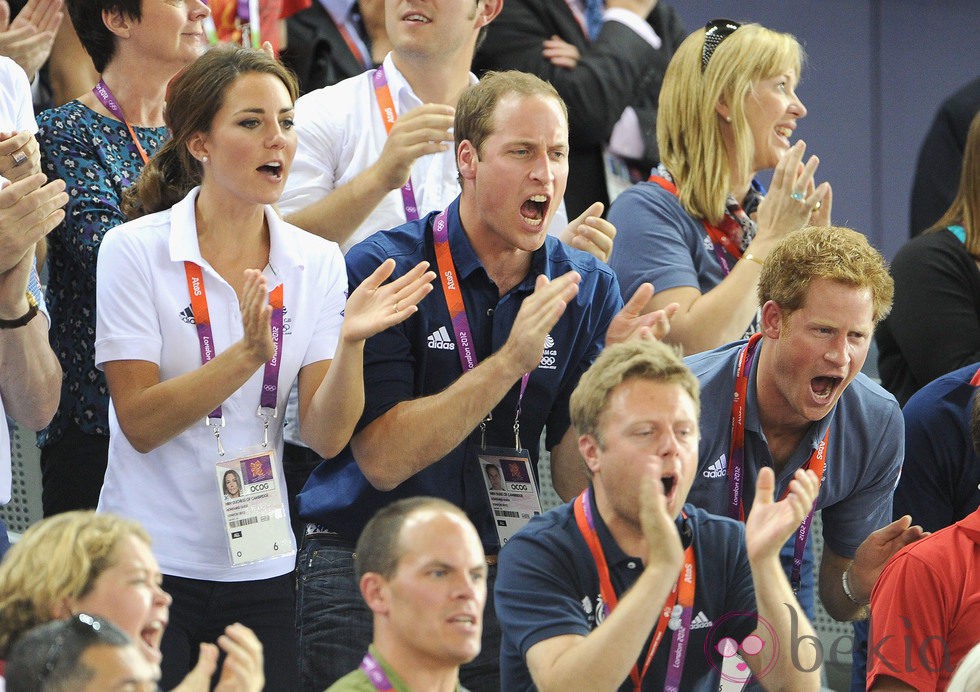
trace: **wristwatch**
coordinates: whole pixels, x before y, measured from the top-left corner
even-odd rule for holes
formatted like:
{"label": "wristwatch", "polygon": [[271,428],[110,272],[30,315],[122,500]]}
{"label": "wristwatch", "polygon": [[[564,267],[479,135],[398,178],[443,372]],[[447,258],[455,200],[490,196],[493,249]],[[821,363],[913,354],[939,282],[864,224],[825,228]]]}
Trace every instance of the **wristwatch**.
{"label": "wristwatch", "polygon": [[29,307],[26,313],[20,317],[12,320],[0,319],[0,329],[15,329],[26,325],[38,314],[38,304],[32,294],[28,291],[26,295]]}

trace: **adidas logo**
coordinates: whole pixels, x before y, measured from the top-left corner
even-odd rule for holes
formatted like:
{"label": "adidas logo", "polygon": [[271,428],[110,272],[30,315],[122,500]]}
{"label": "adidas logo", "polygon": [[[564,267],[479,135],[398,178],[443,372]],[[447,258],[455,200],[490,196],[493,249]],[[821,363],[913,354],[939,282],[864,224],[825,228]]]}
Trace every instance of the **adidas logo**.
{"label": "adidas logo", "polygon": [[712,621],[707,618],[707,616],[700,610],[696,617],[692,621],[690,626],[692,630],[695,629],[701,629],[713,627]]}
{"label": "adidas logo", "polygon": [[427,338],[428,347],[432,349],[445,350],[455,350],[456,346],[444,325],[431,334]]}
{"label": "adidas logo", "polygon": [[704,478],[721,478],[727,476],[727,462],[726,455],[722,454],[720,458],[716,460],[713,464],[704,470],[702,474]]}
{"label": "adidas logo", "polygon": [[186,323],[191,324],[195,324],[195,321],[192,309],[189,304],[184,310],[179,313],[180,319]]}

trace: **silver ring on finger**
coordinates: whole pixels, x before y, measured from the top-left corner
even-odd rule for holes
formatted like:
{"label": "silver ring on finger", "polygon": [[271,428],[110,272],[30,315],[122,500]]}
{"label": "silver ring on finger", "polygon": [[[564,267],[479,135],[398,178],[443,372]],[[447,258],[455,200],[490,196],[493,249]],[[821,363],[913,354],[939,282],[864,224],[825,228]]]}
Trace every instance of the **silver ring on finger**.
{"label": "silver ring on finger", "polygon": [[13,161],[13,165],[16,167],[22,165],[28,160],[28,156],[23,152],[18,150],[11,153],[10,155]]}
{"label": "silver ring on finger", "polygon": [[790,198],[796,201],[801,202],[805,202],[805,194],[802,192],[794,191],[790,196]]}

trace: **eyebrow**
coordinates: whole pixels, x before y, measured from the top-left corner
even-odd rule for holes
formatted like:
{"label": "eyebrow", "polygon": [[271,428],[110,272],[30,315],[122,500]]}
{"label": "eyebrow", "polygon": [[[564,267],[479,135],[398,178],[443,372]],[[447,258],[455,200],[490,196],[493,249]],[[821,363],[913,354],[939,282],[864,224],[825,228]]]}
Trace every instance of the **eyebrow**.
{"label": "eyebrow", "polygon": [[[235,112],[236,114],[249,113],[262,114],[267,113],[265,109],[261,107],[253,107],[251,108],[245,108]],[[278,111],[280,114],[290,112],[295,110],[295,106],[291,106],[282,108]]]}

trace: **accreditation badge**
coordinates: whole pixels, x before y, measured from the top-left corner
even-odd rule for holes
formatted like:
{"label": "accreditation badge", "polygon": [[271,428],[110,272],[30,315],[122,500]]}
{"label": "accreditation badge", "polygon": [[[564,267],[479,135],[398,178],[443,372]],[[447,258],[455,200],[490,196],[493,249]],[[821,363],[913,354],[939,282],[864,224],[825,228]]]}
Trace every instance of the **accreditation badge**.
{"label": "accreditation badge", "polygon": [[219,496],[225,519],[225,528],[232,566],[239,566],[296,553],[287,509],[284,505],[280,489],[282,482],[281,471],[272,450],[262,449],[234,459],[216,462],[215,471]]}
{"label": "accreditation badge", "polygon": [[517,450],[504,448],[488,447],[482,450],[478,457],[482,474],[494,519],[499,542],[501,547],[534,516],[541,514],[541,507],[532,470],[529,454],[525,449]]}

